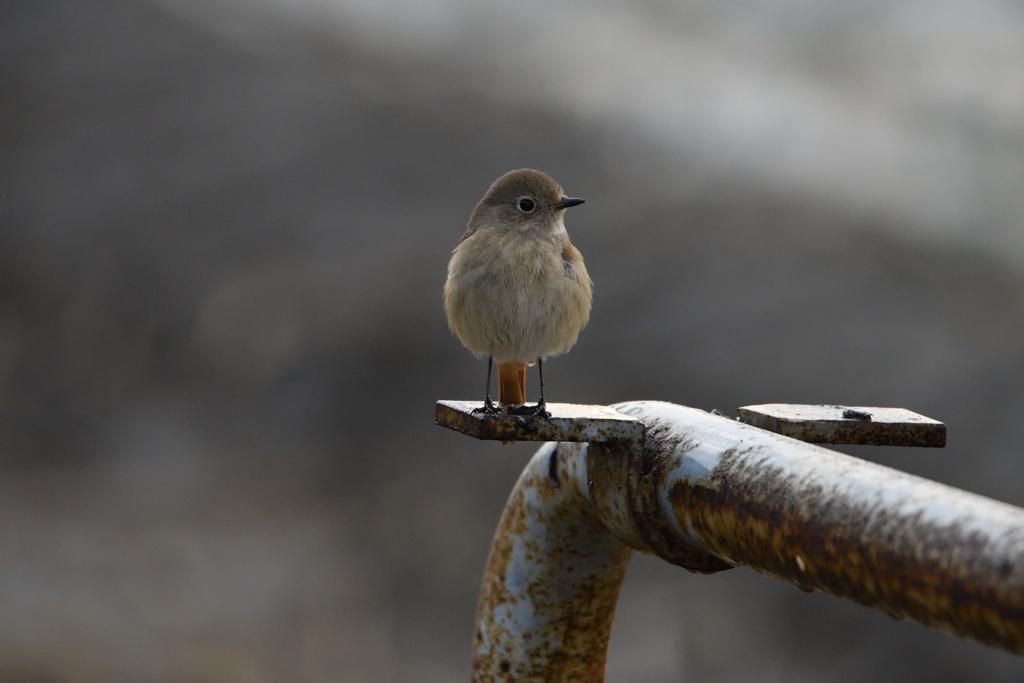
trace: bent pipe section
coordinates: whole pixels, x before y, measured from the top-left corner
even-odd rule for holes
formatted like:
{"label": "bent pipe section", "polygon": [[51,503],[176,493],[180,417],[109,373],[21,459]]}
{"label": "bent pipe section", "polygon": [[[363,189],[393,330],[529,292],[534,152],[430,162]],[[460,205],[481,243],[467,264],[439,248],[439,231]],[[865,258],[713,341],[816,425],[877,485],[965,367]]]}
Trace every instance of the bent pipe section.
{"label": "bent pipe section", "polygon": [[683,406],[645,401],[620,404],[614,408],[643,420],[648,429],[645,449],[632,451],[619,444],[546,444],[537,451],[515,486],[496,532],[481,592],[474,646],[473,681],[602,681],[615,603],[633,548],[696,572],[708,573],[742,565],[808,590],[821,590],[908,619],[1024,655],[1024,510],[1019,508]]}

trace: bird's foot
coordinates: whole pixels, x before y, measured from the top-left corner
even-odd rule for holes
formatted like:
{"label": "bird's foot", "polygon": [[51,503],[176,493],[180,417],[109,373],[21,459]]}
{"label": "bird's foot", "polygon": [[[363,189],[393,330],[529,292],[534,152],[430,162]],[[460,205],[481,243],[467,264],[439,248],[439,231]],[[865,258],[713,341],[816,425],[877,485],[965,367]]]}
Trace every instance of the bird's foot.
{"label": "bird's foot", "polygon": [[506,406],[506,414],[526,417],[528,422],[538,418],[550,420],[551,416],[550,412],[546,410],[546,404],[543,400],[532,406],[527,405],[515,406]]}
{"label": "bird's foot", "polygon": [[493,416],[499,416],[503,414],[500,408],[487,396],[482,407],[475,408],[470,412],[473,414],[485,414]]}

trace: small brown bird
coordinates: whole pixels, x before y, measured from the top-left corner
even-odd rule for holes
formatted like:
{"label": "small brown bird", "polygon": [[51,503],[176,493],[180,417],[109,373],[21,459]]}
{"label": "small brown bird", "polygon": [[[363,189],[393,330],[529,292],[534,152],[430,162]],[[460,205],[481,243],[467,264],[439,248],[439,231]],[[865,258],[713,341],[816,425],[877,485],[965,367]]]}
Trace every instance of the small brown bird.
{"label": "small brown bird", "polygon": [[[545,358],[565,353],[574,345],[589,316],[592,299],[592,284],[579,251],[572,245],[564,225],[564,210],[585,200],[566,197],[561,187],[547,174],[531,169],[514,170],[498,178],[473,210],[466,231],[453,252],[444,289],[444,305],[449,326],[465,346],[478,357],[489,356],[484,412],[497,413],[489,394],[492,361],[498,363],[499,401],[510,414],[547,415],[544,397],[542,363]],[[538,362],[540,377],[540,399],[535,409],[519,408],[526,402],[525,368]]]}

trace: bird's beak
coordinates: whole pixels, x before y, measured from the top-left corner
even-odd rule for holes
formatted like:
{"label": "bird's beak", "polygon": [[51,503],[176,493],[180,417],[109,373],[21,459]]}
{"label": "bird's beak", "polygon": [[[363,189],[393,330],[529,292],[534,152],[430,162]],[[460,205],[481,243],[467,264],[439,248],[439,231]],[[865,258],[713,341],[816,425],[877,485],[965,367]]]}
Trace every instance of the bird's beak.
{"label": "bird's beak", "polygon": [[585,200],[577,198],[562,197],[560,201],[550,207],[554,210],[559,210],[583,204]]}

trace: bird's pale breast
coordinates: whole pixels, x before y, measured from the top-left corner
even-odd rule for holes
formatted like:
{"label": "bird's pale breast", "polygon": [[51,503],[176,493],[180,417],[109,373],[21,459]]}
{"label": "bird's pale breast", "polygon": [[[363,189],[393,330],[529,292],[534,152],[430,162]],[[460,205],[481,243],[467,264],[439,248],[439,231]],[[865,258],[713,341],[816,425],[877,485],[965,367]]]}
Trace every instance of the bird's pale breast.
{"label": "bird's pale breast", "polygon": [[579,333],[588,320],[591,303],[591,283],[581,255],[563,233],[562,237],[548,236],[524,239],[490,231],[478,231],[459,244],[452,257],[444,293],[444,302],[449,324],[464,345],[477,355],[492,355],[497,363],[518,362],[527,363],[566,352],[575,344]]}

